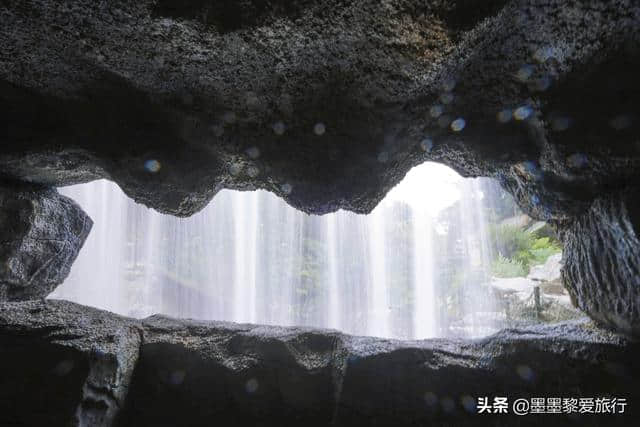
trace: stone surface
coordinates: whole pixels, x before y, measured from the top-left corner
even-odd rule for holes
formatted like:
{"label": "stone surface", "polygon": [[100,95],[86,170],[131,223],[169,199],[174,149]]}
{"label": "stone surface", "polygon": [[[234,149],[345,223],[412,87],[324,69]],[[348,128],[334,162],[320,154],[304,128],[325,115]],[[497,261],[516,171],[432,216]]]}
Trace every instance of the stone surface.
{"label": "stone surface", "polygon": [[92,226],[92,221],[74,201],[61,195],[54,189],[45,189],[32,185],[0,184],[0,300],[20,300],[46,297],[55,287],[62,283],[69,273],[72,263],[76,258]]}
{"label": "stone surface", "polygon": [[101,427],[112,426],[124,404],[133,371],[138,357],[142,333],[134,320],[122,318],[113,314],[63,301],[30,301],[26,302],[0,304],[0,425],[7,426],[62,426]]}
{"label": "stone surface", "polygon": [[[542,416],[478,415],[473,405],[478,396],[506,396],[510,399],[538,397],[610,397],[627,398],[626,414],[599,416],[544,415],[544,424],[562,426],[635,425],[638,390],[637,346],[583,322],[505,331],[479,341],[433,340],[406,342],[347,336],[334,331],[178,320],[156,316],[140,322],[63,301],[0,303],[0,394],[0,424],[5,425],[107,425],[112,418],[121,426],[206,426],[215,425],[288,426],[426,425],[441,426],[538,426]],[[93,422],[108,408],[102,422]]]}
{"label": "stone surface", "polygon": [[[4,129],[0,134],[0,173],[1,177],[54,186],[106,177],[118,183],[131,198],[163,212],[185,216],[200,210],[221,188],[270,190],[305,212],[323,213],[342,208],[366,213],[415,165],[430,160],[446,163],[464,175],[497,177],[531,218],[550,221],[562,230],[587,211],[594,200],[639,182],[640,80],[640,5],[634,0],[575,2],[539,0],[433,1],[251,0],[235,1],[121,0],[97,3],[87,0],[0,1],[0,115]],[[625,285],[597,279],[597,285],[572,282],[583,308],[602,323],[629,332],[639,328],[634,291],[637,277]],[[564,280],[610,274],[577,270],[594,264],[576,262]],[[586,245],[569,244],[566,259],[589,258]],[[612,258],[624,259],[637,270],[637,259],[613,252],[624,249],[614,241],[607,243]],[[613,289],[603,307],[614,309],[607,321],[594,302],[608,289]],[[606,238],[608,225],[591,222],[593,229],[582,228]]]}
{"label": "stone surface", "polygon": [[558,253],[550,256],[545,262],[544,264],[532,266],[528,275],[527,278],[534,280],[545,282],[554,281],[561,277],[562,257],[562,253]]}
{"label": "stone surface", "polygon": [[585,311],[600,324],[636,337],[640,336],[640,190],[627,190],[622,192],[617,192],[596,200],[585,214],[564,227],[561,235],[565,246],[562,274],[565,284],[575,305]]}
{"label": "stone surface", "polygon": [[561,2],[538,0],[444,1],[398,0],[384,1],[301,0],[281,1],[245,0],[241,2],[122,0],[99,4],[88,0],[38,1],[4,0],[0,5],[0,115],[8,126],[1,138],[0,169],[5,176],[56,186],[106,177],[116,181],[130,197],[164,212],[187,216],[202,208],[220,188],[269,189],[303,211],[321,213],[343,208],[367,213],[411,167],[428,159],[447,163],[465,175],[498,176],[536,218],[562,218],[586,208],[592,196],[611,183],[630,181],[638,175],[638,43],[640,6],[634,1]]}

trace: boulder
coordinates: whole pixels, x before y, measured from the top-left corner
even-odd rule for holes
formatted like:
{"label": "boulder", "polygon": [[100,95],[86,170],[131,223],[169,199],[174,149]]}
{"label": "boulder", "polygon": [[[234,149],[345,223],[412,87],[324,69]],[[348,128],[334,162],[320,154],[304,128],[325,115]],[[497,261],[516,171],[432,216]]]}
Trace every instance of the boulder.
{"label": "boulder", "polygon": [[74,201],[61,195],[54,189],[48,189],[30,185],[0,184],[0,301],[44,298],[68,276],[72,263],[76,258],[92,226],[92,221]]}
{"label": "boulder", "polygon": [[[103,178],[114,180],[132,199],[166,213],[185,217],[201,210],[220,189],[269,190],[304,212],[321,214],[342,209],[369,213],[410,168],[425,161],[441,161],[466,176],[496,177],[532,219],[548,221],[572,235],[594,202],[635,186],[640,176],[639,116],[640,88],[640,4],[631,0],[568,2],[542,0],[432,1],[253,0],[233,1],[124,0],[97,4],[84,0],[5,0],[0,3],[0,112],[4,126],[0,136],[0,178],[58,187]],[[637,277],[626,273],[613,275],[631,282],[595,280],[594,284],[569,283],[582,307],[602,323],[628,333],[639,330],[635,296]],[[565,281],[609,273],[591,273],[589,247],[570,237],[565,259],[571,261]],[[610,260],[625,260],[627,272],[638,269],[637,249],[627,238],[623,246],[611,241],[611,253]],[[605,292],[607,303],[597,303]]]}
{"label": "boulder", "polygon": [[562,253],[558,253],[550,256],[543,264],[534,266],[531,267],[527,278],[540,282],[551,282],[561,278],[562,257]]}
{"label": "boulder", "polygon": [[402,426],[408,425],[539,426],[539,416],[515,416],[510,405],[507,414],[477,414],[477,397],[507,397],[511,405],[517,399],[544,397],[584,398],[599,397],[626,399],[625,414],[582,415],[546,414],[545,425],[633,426],[638,396],[637,344],[598,329],[585,321],[507,330],[481,340],[449,340],[399,341],[349,336],[336,331],[168,319],[158,315],[140,322],[65,301],[0,303],[0,414],[1,425],[96,426],[209,426],[213,424],[244,426],[352,426],[357,425]]}
{"label": "boulder", "polygon": [[115,425],[116,418],[124,404],[140,349],[141,333],[136,321],[98,310],[63,301],[37,301],[0,304],[0,394],[0,426],[54,426],[105,427]]}
{"label": "boulder", "polygon": [[601,325],[636,337],[640,337],[640,191],[636,189],[613,193],[596,200],[585,214],[566,225],[562,229],[561,236],[565,247],[563,260],[562,277],[573,302],[577,307],[586,312]]}

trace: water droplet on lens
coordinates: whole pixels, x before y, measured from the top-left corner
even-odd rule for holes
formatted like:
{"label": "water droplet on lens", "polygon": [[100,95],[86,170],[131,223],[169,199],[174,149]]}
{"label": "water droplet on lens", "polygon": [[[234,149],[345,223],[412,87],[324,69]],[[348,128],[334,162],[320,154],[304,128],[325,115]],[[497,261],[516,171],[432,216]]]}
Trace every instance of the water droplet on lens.
{"label": "water droplet on lens", "polygon": [[320,122],[321,123],[317,123],[314,127],[314,133],[319,136],[321,136],[325,134],[326,128],[325,124]]}
{"label": "water droplet on lens", "polygon": [[586,166],[588,162],[588,159],[586,155],[581,153],[575,153],[567,157],[567,163],[569,167],[577,169],[582,168]]}
{"label": "water droplet on lens", "polygon": [[502,123],[506,123],[510,121],[512,119],[513,113],[511,109],[504,109],[497,113],[497,118],[498,122]]}
{"label": "water droplet on lens", "polygon": [[170,374],[169,381],[170,383],[174,385],[178,385],[182,384],[185,378],[185,372],[182,370],[176,370],[178,371],[174,371]]}
{"label": "water droplet on lens", "polygon": [[434,118],[436,118],[440,117],[443,113],[444,110],[442,106],[440,105],[435,105],[430,108],[430,116]]}
{"label": "water droplet on lens", "polygon": [[548,75],[546,75],[541,77],[534,80],[531,84],[530,89],[534,91],[541,92],[545,91],[551,86],[552,80]]}
{"label": "water droplet on lens", "polygon": [[470,413],[476,413],[476,400],[472,397],[468,395],[463,395],[460,400],[461,400],[461,404],[466,411]]}
{"label": "water droplet on lens", "polygon": [[238,163],[232,163],[229,167],[229,171],[231,175],[235,176],[239,175],[242,169],[242,164]]}
{"label": "water droplet on lens", "polygon": [[440,101],[444,104],[449,104],[453,101],[454,97],[454,95],[453,94],[449,92],[445,92],[440,95]]}
{"label": "water droplet on lens", "polygon": [[617,116],[613,118],[609,121],[610,126],[616,130],[623,130],[631,126],[632,124],[632,119],[630,115],[623,114]]}
{"label": "water droplet on lens", "polygon": [[145,170],[146,170],[151,173],[157,173],[161,169],[161,165],[160,162],[154,159],[150,159],[150,160],[145,161],[144,166]]}
{"label": "water droplet on lens", "polygon": [[259,148],[255,147],[251,147],[246,150],[246,153],[250,158],[255,160],[255,159],[259,158],[260,154],[260,152]]}
{"label": "water droplet on lens", "polygon": [[537,162],[531,161],[525,161],[520,164],[520,169],[524,172],[529,174],[534,180],[538,180],[542,179],[542,172],[536,163]]}
{"label": "water droplet on lens", "polygon": [[454,90],[456,85],[456,83],[455,79],[451,78],[446,78],[442,85],[442,89],[446,92],[450,92]]}
{"label": "water droplet on lens", "polygon": [[386,152],[380,152],[378,156],[378,161],[382,163],[384,163],[388,161],[389,157],[388,153]]}
{"label": "water droplet on lens", "polygon": [[255,378],[250,378],[246,383],[245,388],[247,392],[248,393],[252,394],[256,392],[257,391],[259,387],[259,383],[258,382]]}
{"label": "water droplet on lens", "polygon": [[278,121],[272,125],[272,128],[275,134],[279,136],[283,135],[284,134],[286,130],[286,126],[285,125],[282,121]]}
{"label": "water droplet on lens", "polygon": [[524,106],[518,107],[513,114],[517,121],[518,120],[525,120],[530,117],[533,112],[533,109],[529,106]]}
{"label": "water droplet on lens", "polygon": [[426,138],[422,140],[420,144],[421,149],[426,152],[429,153],[432,151],[434,144],[431,138]]}
{"label": "water droplet on lens", "polygon": [[256,166],[251,166],[247,169],[247,173],[250,177],[254,178],[258,176],[260,171],[259,170]]}
{"label": "water droplet on lens", "polygon": [[446,412],[452,412],[455,408],[455,402],[449,397],[444,397],[441,401],[441,405],[443,410]]}
{"label": "water droplet on lens", "polygon": [[436,394],[432,392],[426,392],[424,395],[424,399],[426,404],[430,406],[435,406],[438,402],[438,398]]}
{"label": "water droplet on lens", "polygon": [[466,121],[462,118],[458,118],[451,123],[451,128],[454,132],[458,132],[462,131],[465,127],[466,125]]}
{"label": "water droplet on lens", "polygon": [[259,106],[260,102],[260,101],[257,95],[253,92],[248,92],[246,95],[246,103],[248,107],[253,108]]}
{"label": "water droplet on lens", "polygon": [[231,124],[235,123],[236,119],[236,114],[233,112],[225,112],[222,117],[222,121],[227,124]]}
{"label": "water droplet on lens", "polygon": [[533,56],[534,60],[535,60],[539,63],[543,63],[552,58],[554,54],[552,48],[548,46],[543,47],[539,48],[534,52]]}
{"label": "water droplet on lens", "polygon": [[533,173],[537,172],[537,168],[538,170],[536,163],[532,161],[526,161],[522,163],[524,170],[528,172],[529,173]]}
{"label": "water droplet on lens", "polygon": [[286,183],[281,186],[281,190],[282,190],[284,194],[288,195],[291,194],[292,190],[292,186],[290,184]]}
{"label": "water droplet on lens", "polygon": [[516,77],[519,81],[524,82],[528,80],[532,75],[534,71],[534,67],[530,64],[526,64],[521,67],[516,73]]}
{"label": "water droplet on lens", "polygon": [[58,376],[65,376],[69,374],[73,370],[74,366],[74,361],[72,360],[63,360],[56,365],[53,370],[53,373]]}
{"label": "water droplet on lens", "polygon": [[528,366],[524,365],[517,365],[516,370],[517,374],[524,380],[529,382],[533,380],[534,376],[533,370]]}

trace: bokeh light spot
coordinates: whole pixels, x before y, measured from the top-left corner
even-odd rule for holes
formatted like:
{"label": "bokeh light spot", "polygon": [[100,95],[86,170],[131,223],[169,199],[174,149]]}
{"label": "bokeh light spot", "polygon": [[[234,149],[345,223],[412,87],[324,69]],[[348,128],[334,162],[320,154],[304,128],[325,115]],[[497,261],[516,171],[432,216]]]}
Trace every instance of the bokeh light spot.
{"label": "bokeh light spot", "polygon": [[454,132],[458,132],[462,131],[465,127],[466,123],[465,119],[461,118],[458,118],[451,123],[451,128]]}
{"label": "bokeh light spot", "polygon": [[510,121],[513,117],[513,113],[511,109],[504,109],[499,112],[498,112],[496,117],[497,117],[498,122],[502,123],[506,123]]}
{"label": "bokeh light spot", "polygon": [[439,105],[435,105],[430,108],[430,112],[429,113],[431,117],[436,118],[440,117],[443,114],[444,110],[443,106]]}
{"label": "bokeh light spot", "polygon": [[434,144],[432,139],[430,138],[426,138],[422,140],[420,144],[421,149],[426,152],[429,153],[432,151]]}
{"label": "bokeh light spot", "polygon": [[156,173],[160,171],[161,167],[161,163],[158,161],[154,159],[150,159],[146,161],[145,160],[144,166],[145,170],[151,173]]}
{"label": "bokeh light spot", "polygon": [[285,125],[282,121],[278,121],[273,124],[272,127],[273,130],[276,135],[281,136],[284,134],[286,130],[286,126]]}
{"label": "bokeh light spot", "polygon": [[247,156],[254,160],[260,157],[260,152],[259,148],[254,146],[247,149],[246,152]]}
{"label": "bokeh light spot", "polygon": [[525,106],[518,107],[513,114],[517,121],[518,120],[525,120],[530,117],[533,112],[533,109],[529,106],[525,105]]}
{"label": "bokeh light spot", "polygon": [[246,382],[245,387],[246,392],[250,394],[256,393],[259,387],[259,383],[257,379],[253,378],[251,378]]}

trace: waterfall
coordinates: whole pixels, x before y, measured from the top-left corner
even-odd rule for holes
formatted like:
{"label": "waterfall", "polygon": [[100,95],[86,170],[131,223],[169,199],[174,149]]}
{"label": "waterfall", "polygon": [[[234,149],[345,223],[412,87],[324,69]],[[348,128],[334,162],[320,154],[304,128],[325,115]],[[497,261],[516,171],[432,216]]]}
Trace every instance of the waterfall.
{"label": "waterfall", "polygon": [[327,224],[326,232],[327,252],[327,296],[327,316],[328,320],[327,327],[337,329],[341,327],[341,306],[340,287],[338,271],[338,263],[339,257],[338,250],[339,232],[338,227],[337,214],[327,216],[326,224]]}
{"label": "waterfall", "polygon": [[385,337],[389,336],[389,307],[390,303],[388,294],[389,290],[387,286],[386,250],[385,227],[386,223],[385,218],[384,206],[379,206],[371,215],[368,224],[369,243],[370,281],[371,285],[370,306],[367,319],[368,329],[368,335]]}
{"label": "waterfall", "polygon": [[[62,193],[76,200],[94,220],[94,227],[67,280],[50,297],[70,300],[138,318],[160,313],[176,317],[281,325],[302,325],[337,329],[351,334],[408,339],[422,339],[443,335],[442,292],[449,284],[437,270],[443,256],[461,253],[456,269],[463,271],[462,288],[467,295],[460,299],[461,310],[472,315],[490,310],[491,304],[474,294],[473,284],[489,276],[491,261],[481,195],[481,181],[464,180],[443,165],[426,164],[413,170],[369,216],[342,211],[323,216],[309,216],[292,208],[272,194],[264,191],[246,192],[222,190],[205,209],[189,218],[183,219],[160,214],[128,199],[115,184],[105,180],[59,189]],[[438,214],[456,203],[460,206],[449,228],[458,231],[461,237],[443,246],[442,230],[438,229]],[[481,322],[473,322],[472,335],[482,335]]]}
{"label": "waterfall", "polygon": [[419,339],[432,337],[436,336],[436,313],[433,304],[435,297],[433,269],[434,268],[432,248],[432,229],[429,221],[424,220],[427,213],[417,208],[413,213],[413,251],[415,258],[413,264],[413,293],[414,297],[413,326],[414,337]]}
{"label": "waterfall", "polygon": [[232,203],[233,221],[234,225],[233,229],[234,253],[233,262],[234,266],[233,287],[235,293],[233,301],[234,312],[232,321],[239,322],[255,323],[257,319],[256,312],[256,280],[258,212],[258,193],[248,193],[240,197],[234,197]]}

